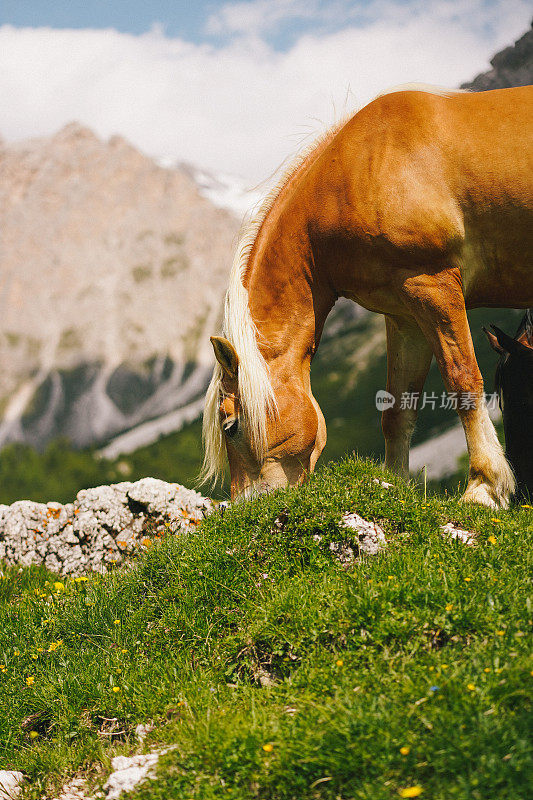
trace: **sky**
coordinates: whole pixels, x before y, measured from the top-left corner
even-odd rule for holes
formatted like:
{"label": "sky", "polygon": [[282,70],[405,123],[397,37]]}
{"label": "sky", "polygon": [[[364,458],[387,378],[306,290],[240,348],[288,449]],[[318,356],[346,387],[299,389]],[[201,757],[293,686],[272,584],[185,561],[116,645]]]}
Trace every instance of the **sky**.
{"label": "sky", "polygon": [[411,81],[453,87],[488,69],[491,55],[518,39],[529,27],[532,14],[530,0],[263,0],[173,2],[159,0],[0,0],[0,134],[7,142],[52,134],[74,119],[90,127],[103,138],[120,133],[141,150],[168,165],[183,160],[208,169],[237,175],[252,183],[261,182],[312,137],[350,111],[355,110],[384,89]]}

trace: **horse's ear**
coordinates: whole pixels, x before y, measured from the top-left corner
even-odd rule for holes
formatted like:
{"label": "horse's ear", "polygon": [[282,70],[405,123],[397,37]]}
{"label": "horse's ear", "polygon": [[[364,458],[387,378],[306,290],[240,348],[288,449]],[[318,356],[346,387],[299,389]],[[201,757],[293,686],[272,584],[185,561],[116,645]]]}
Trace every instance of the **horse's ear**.
{"label": "horse's ear", "polygon": [[497,352],[516,353],[521,353],[530,350],[528,347],[510,336],[494,325],[490,325],[496,335],[495,337],[501,349]]}
{"label": "horse's ear", "polygon": [[239,359],[236,351],[232,344],[226,338],[213,336],[210,340],[214,349],[215,357],[228,377],[232,379],[237,379]]}
{"label": "horse's ear", "polygon": [[499,355],[503,355],[505,351],[500,345],[496,336],[489,331],[483,326],[483,330],[486,335],[490,345]]}

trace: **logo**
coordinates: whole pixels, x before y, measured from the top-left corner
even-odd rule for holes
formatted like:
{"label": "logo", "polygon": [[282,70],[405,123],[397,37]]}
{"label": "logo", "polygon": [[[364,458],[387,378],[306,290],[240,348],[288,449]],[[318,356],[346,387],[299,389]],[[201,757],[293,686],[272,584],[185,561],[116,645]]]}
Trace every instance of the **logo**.
{"label": "logo", "polygon": [[378,411],[382,411],[386,409],[394,406],[396,400],[394,396],[390,393],[384,390],[380,390],[376,393],[375,404]]}

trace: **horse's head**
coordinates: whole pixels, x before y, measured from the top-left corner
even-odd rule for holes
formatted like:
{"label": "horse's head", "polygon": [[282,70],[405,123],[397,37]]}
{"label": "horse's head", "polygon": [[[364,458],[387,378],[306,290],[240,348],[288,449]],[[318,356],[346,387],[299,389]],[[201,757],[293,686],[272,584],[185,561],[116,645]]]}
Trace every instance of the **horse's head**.
{"label": "horse's head", "polygon": [[496,388],[500,397],[500,403],[503,409],[506,403],[511,403],[514,408],[528,409],[530,414],[533,412],[533,323],[529,311],[522,321],[515,338],[510,336],[496,326],[490,325],[494,333],[483,328],[491,346],[500,357],[496,373]]}
{"label": "horse's head", "polygon": [[[246,385],[254,380],[253,374],[245,377],[239,373],[244,371],[235,348],[227,339],[213,336],[211,340],[220,369],[219,385],[213,384],[216,394],[211,400],[216,417],[207,421],[207,427],[218,426],[218,440],[216,430],[210,430],[212,440],[217,440],[226,450],[231,476],[231,499],[252,496],[256,493],[302,482],[306,474],[312,471],[326,442],[326,429],[323,416],[308,387],[295,377],[281,378],[270,376],[269,397],[247,397]],[[209,430],[206,439],[209,445]]]}
{"label": "horse's head", "polygon": [[506,445],[506,455],[513,468],[517,481],[516,498],[533,497],[533,322],[529,311],[524,318],[514,339],[492,324],[493,333],[484,329],[490,344],[500,357],[496,373],[496,388],[499,394],[504,426]]}

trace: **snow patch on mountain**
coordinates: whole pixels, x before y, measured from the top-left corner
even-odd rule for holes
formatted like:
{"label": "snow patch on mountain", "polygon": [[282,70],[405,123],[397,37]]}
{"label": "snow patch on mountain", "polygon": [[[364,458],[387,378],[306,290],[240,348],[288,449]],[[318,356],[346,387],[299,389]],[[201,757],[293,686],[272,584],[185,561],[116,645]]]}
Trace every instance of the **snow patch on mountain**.
{"label": "snow patch on mountain", "polygon": [[213,172],[187,164],[180,163],[179,168],[189,174],[197,185],[199,193],[217,207],[229,210],[241,219],[248,215],[261,202],[267,191],[264,187],[249,187],[244,179],[221,172]]}

